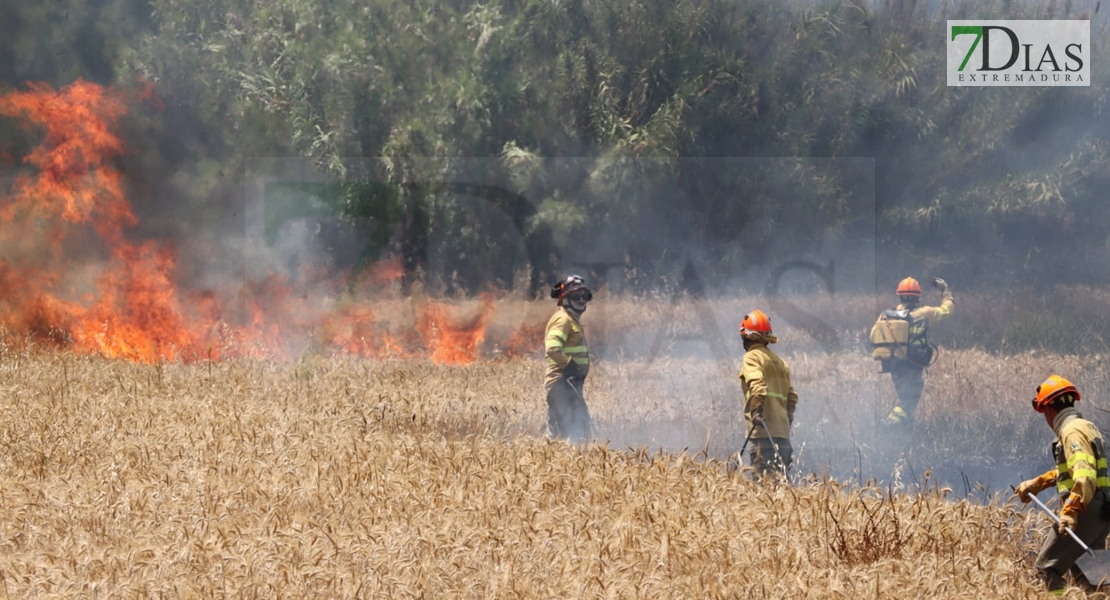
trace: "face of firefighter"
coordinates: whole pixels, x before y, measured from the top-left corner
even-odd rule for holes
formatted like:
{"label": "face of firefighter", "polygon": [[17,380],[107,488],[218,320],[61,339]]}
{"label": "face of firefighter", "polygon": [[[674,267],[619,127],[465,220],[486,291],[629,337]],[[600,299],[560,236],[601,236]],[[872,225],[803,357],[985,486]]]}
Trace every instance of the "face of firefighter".
{"label": "face of firefighter", "polygon": [[568,294],[566,298],[569,306],[575,311],[581,313],[585,311],[587,306],[588,291],[584,290],[577,290]]}
{"label": "face of firefighter", "polygon": [[1050,406],[1045,409],[1044,414],[1047,423],[1050,428],[1052,428],[1056,417],[1058,413],[1058,410],[1054,406]]}

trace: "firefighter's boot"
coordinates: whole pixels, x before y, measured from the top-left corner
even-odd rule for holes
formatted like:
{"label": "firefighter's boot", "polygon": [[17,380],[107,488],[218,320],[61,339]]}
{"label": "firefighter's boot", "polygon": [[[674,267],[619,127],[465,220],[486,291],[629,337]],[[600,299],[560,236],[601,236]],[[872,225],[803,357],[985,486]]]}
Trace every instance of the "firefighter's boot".
{"label": "firefighter's boot", "polygon": [[903,426],[912,424],[912,417],[903,409],[899,406],[895,406],[889,414],[886,421],[888,425],[897,426]]}

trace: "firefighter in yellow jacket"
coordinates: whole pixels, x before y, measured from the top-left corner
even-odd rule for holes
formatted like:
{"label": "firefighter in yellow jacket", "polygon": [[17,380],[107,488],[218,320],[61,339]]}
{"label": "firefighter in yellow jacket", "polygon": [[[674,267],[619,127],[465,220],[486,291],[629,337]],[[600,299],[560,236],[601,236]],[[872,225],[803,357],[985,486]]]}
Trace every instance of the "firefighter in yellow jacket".
{"label": "firefighter in yellow jacket", "polygon": [[552,286],[551,297],[557,299],[559,308],[548,321],[545,336],[545,348],[548,367],[545,380],[548,410],[548,427],[552,436],[583,442],[589,437],[591,429],[590,417],[583,393],[583,384],[589,372],[590,364],[586,339],[580,320],[592,295],[581,276],[571,275]]}
{"label": "firefighter in yellow jacket", "polygon": [[907,277],[898,284],[896,292],[900,302],[895,309],[884,311],[872,331],[872,342],[876,342],[886,331],[896,331],[896,326],[901,324],[905,332],[894,337],[907,337],[888,344],[877,344],[874,356],[882,361],[882,372],[890,372],[898,400],[886,419],[888,423],[894,425],[906,425],[911,423],[924,388],[924,369],[932,362],[933,350],[927,340],[928,327],[951,314],[955,300],[946,282],[939,278],[933,278],[933,285],[943,293],[940,307],[920,306],[923,291],[920,285],[913,277]]}
{"label": "firefighter in yellow jacket", "polygon": [[750,462],[762,475],[772,471],[786,474],[792,463],[792,448],[790,440],[790,432],[798,399],[791,382],[789,368],[785,361],[769,349],[768,345],[777,342],[777,337],[773,335],[770,319],[761,311],[756,310],[745,316],[739,328],[745,351],[740,377],[744,398],[745,425],[750,437]]}
{"label": "firefighter in yellow jacket", "polygon": [[1033,479],[1021,483],[1015,491],[1022,502],[1029,502],[1029,493],[1034,495],[1054,485],[1061,500],[1060,526],[1049,532],[1033,566],[1051,593],[1063,596],[1065,589],[1064,574],[1070,570],[1084,551],[1063,530],[1068,527],[1091,548],[1103,548],[1110,528],[1110,479],[1107,472],[1107,458],[1102,436],[1093,423],[1083,418],[1073,405],[1081,399],[1080,393],[1071,382],[1057,375],[1051,375],[1037,389],[1032,405],[1035,410],[1043,414],[1056,436],[1051,448],[1056,467]]}

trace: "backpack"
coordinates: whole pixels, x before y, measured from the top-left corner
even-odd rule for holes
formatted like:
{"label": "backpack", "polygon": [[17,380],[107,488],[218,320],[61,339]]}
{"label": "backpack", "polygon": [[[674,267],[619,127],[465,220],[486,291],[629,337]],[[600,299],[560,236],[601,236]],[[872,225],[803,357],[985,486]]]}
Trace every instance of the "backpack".
{"label": "backpack", "polygon": [[928,318],[913,318],[909,310],[890,310],[883,311],[871,330],[870,339],[873,348],[872,357],[876,360],[902,360],[921,367],[927,367],[933,359],[934,349],[927,341]]}

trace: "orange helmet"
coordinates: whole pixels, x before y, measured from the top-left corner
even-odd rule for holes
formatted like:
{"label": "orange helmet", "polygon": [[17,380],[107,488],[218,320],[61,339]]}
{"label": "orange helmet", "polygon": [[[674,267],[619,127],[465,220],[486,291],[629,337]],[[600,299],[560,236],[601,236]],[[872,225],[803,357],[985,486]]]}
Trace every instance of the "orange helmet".
{"label": "orange helmet", "polygon": [[[1069,381],[1057,375],[1051,375],[1035,389],[1037,394],[1031,405],[1037,412],[1044,413],[1047,408],[1059,401],[1066,401],[1075,402],[1080,400],[1081,396],[1076,387]],[[1074,396],[1069,399],[1069,395]]]}
{"label": "orange helmet", "polygon": [[921,297],[922,293],[922,289],[918,281],[911,277],[907,277],[900,282],[896,290],[896,295],[901,296],[908,296]]}
{"label": "orange helmet", "polygon": [[767,315],[757,309],[745,316],[740,326],[740,335],[746,337],[754,334],[758,336],[768,336],[772,334],[772,330],[771,323]]}

